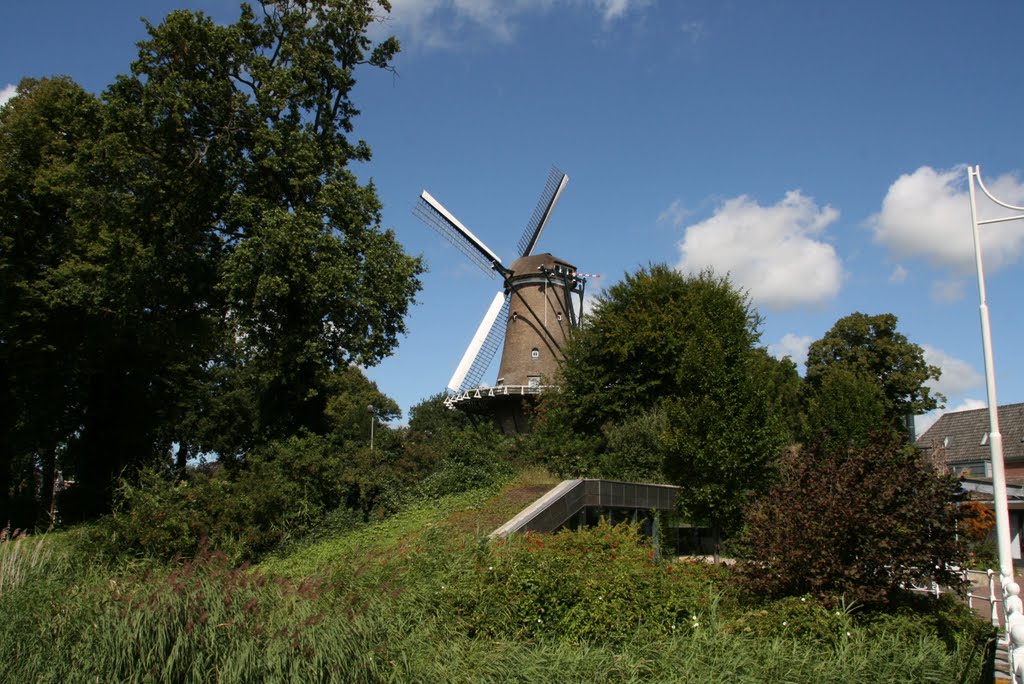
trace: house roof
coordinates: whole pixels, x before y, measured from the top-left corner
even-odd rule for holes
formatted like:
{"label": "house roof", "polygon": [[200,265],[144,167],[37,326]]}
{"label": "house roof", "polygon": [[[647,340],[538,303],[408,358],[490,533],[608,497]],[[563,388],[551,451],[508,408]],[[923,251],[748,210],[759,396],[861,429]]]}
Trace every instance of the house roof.
{"label": "house roof", "polygon": [[[916,444],[930,454],[935,461],[949,464],[985,460],[990,457],[990,448],[987,436],[989,432],[988,408],[946,413],[916,440]],[[999,406],[998,413],[1005,461],[1024,461],[1024,403]]]}

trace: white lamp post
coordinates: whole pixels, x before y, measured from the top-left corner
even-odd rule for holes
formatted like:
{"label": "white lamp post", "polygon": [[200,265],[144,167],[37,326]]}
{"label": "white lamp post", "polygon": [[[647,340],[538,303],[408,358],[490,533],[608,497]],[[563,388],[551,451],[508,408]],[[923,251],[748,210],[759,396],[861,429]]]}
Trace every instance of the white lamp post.
{"label": "white lamp post", "polygon": [[1024,212],[1024,208],[1006,203],[994,197],[982,182],[979,165],[968,169],[972,224],[979,292],[981,321],[990,430],[989,439],[993,486],[993,503],[996,520],[996,531],[1001,585],[1003,590],[1005,626],[1009,641],[1009,652],[1012,681],[1016,684],[1024,679],[1024,609],[1020,597],[1020,587],[1014,581],[1014,576],[1002,439],[999,423],[989,315],[986,297],[979,226],[1024,219],[1024,213],[998,218],[979,220],[977,215],[976,186],[995,204],[1015,212]]}

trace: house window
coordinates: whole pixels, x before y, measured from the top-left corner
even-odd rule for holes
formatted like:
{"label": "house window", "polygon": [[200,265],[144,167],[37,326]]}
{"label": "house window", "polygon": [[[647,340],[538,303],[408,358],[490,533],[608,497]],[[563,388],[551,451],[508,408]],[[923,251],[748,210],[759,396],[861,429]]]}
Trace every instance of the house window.
{"label": "house window", "polygon": [[983,433],[980,443],[981,446],[985,446],[988,445],[989,441],[989,433]]}
{"label": "house window", "polygon": [[970,462],[963,462],[950,464],[950,469],[955,475],[959,475],[971,477],[991,477],[990,464],[985,461],[974,461]]}
{"label": "house window", "polygon": [[531,352],[531,357],[535,360],[539,359],[540,353],[539,355],[539,351],[537,348],[533,348]]}

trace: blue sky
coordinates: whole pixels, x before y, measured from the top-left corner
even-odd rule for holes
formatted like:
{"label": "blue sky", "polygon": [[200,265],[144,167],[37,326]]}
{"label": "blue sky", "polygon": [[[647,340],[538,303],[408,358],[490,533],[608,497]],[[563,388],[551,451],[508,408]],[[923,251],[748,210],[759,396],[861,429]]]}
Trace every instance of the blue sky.
{"label": "blue sky", "polygon": [[[1024,204],[1024,156],[1021,142],[1020,31],[1024,24],[1024,4],[1007,0],[878,2],[622,0],[393,0],[393,13],[378,29],[398,36],[404,46],[394,73],[363,71],[355,96],[361,111],[355,134],[370,143],[375,157],[356,171],[375,182],[385,206],[384,219],[410,252],[423,255],[430,270],[397,352],[367,374],[405,409],[444,387],[498,286],[410,214],[420,190],[426,188],[508,263],[552,164],[571,177],[539,247],[602,277],[588,281],[591,293],[648,263],[666,262],[688,272],[711,266],[749,290],[764,319],[762,343],[800,362],[807,346],[849,312],[896,313],[901,330],[945,370],[939,388],[951,409],[982,406],[985,395],[965,165],[980,164],[987,184],[1009,203]],[[8,4],[0,13],[0,89],[9,97],[20,77],[67,74],[96,93],[127,67],[144,35],[140,15],[156,21],[175,6],[201,10],[228,22],[237,15],[237,3],[224,1],[107,0],[99,4],[55,0]],[[1024,231],[1023,221],[985,229],[987,279],[1000,403],[1024,402],[1024,360],[1021,356]],[[935,417],[918,419],[919,431]]]}

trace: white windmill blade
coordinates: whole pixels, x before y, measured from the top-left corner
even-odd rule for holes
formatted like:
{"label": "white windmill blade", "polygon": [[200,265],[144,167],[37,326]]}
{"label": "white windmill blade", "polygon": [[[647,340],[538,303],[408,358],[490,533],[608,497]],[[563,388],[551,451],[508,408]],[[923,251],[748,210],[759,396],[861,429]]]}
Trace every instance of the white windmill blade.
{"label": "white windmill blade", "polygon": [[474,385],[479,383],[480,378],[493,358],[504,330],[504,323],[498,319],[507,318],[509,299],[503,291],[498,291],[493,300],[448,384],[448,389],[453,392],[459,392],[464,389],[467,382]]}
{"label": "white windmill blade", "polygon": [[519,256],[528,256],[532,254],[544,228],[561,194],[568,182],[569,177],[556,168],[552,168],[537,205],[526,228],[517,245],[519,252]]}
{"label": "white windmill blade", "polygon": [[449,212],[424,189],[412,212],[464,253],[488,275],[494,278],[495,271],[501,269],[501,259]]}

